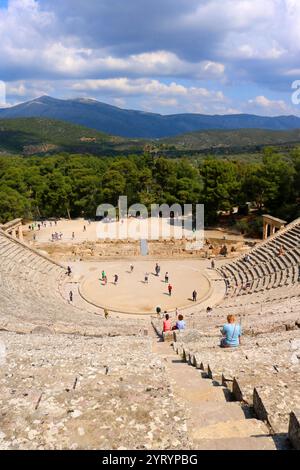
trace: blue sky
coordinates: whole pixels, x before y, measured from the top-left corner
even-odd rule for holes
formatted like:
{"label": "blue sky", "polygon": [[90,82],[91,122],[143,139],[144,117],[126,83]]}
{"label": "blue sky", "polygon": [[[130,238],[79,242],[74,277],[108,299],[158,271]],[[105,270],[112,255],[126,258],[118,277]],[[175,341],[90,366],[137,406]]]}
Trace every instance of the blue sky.
{"label": "blue sky", "polygon": [[58,0],[0,0],[0,79],[6,83],[7,105],[29,100],[45,94],[60,98],[92,98],[122,107],[169,114],[181,112],[195,112],[211,114],[222,114],[246,112],[264,115],[293,114],[300,115],[300,106],[293,105],[291,100],[293,80],[300,80],[300,0]]}

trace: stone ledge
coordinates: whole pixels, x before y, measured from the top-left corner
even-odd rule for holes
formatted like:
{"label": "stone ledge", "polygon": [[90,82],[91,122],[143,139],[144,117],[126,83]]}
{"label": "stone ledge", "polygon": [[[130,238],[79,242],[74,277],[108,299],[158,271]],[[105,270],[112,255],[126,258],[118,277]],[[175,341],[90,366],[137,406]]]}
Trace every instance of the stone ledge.
{"label": "stone ledge", "polygon": [[172,331],[167,331],[169,332],[164,332],[162,336],[163,337],[163,341],[166,342],[173,342],[174,340],[174,332]]}
{"label": "stone ledge", "polygon": [[290,413],[290,416],[289,429],[288,436],[290,441],[292,445],[295,449],[300,450],[300,409]]}

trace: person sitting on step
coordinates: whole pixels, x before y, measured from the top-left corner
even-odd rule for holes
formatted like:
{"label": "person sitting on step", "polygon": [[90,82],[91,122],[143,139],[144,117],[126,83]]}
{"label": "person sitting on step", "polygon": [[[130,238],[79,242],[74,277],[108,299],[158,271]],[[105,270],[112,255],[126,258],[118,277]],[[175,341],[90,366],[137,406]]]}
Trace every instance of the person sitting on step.
{"label": "person sitting on step", "polygon": [[171,322],[169,314],[167,314],[166,313],[165,318],[163,322],[163,333],[164,333],[168,332],[172,330]]}
{"label": "person sitting on step", "polygon": [[234,315],[228,315],[227,320],[227,324],[224,325],[222,330],[221,331],[223,337],[221,341],[221,345],[219,345],[223,348],[231,348],[238,347],[241,343],[241,339],[242,332],[241,325],[236,322],[236,319]]}
{"label": "person sitting on step", "polygon": [[173,330],[185,330],[186,326],[186,324],[184,320],[184,318],[182,314],[179,314],[178,317],[178,319],[175,326],[174,325]]}

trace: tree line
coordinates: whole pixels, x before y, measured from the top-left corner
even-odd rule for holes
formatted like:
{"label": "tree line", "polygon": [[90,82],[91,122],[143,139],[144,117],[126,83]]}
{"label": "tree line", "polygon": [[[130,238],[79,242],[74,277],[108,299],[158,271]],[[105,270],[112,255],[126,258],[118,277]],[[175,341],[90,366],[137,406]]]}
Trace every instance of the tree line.
{"label": "tree line", "polygon": [[194,204],[201,203],[205,204],[206,225],[215,223],[221,210],[230,212],[235,206],[243,206],[249,201],[257,207],[258,212],[265,211],[289,221],[300,216],[299,207],[300,193],[300,149],[294,149],[286,156],[271,148],[265,150],[259,163],[223,160],[210,157],[199,160],[184,158],[174,160],[148,154],[116,157],[110,158],[81,155],[62,154],[49,157],[0,157],[0,219],[2,223],[14,218],[21,217],[27,219],[61,217],[95,217],[96,209],[99,204],[108,203],[116,206],[120,195],[128,195],[128,204],[141,203],[150,208],[151,204]]}

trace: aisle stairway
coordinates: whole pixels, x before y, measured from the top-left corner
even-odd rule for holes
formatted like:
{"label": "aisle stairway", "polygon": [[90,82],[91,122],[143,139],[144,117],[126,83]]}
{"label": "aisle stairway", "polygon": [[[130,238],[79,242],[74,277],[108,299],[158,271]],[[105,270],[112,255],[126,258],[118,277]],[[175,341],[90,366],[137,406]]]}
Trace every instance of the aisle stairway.
{"label": "aisle stairway", "polygon": [[254,417],[252,408],[240,402],[233,401],[233,396],[229,389],[208,378],[200,371],[184,362],[175,354],[169,343],[163,343],[154,332],[153,337],[153,352],[159,355],[163,360],[173,387],[174,398],[183,402],[188,412],[187,429],[191,442],[192,448],[196,450],[281,450],[287,449],[287,443],[279,436],[272,435],[267,425]]}

